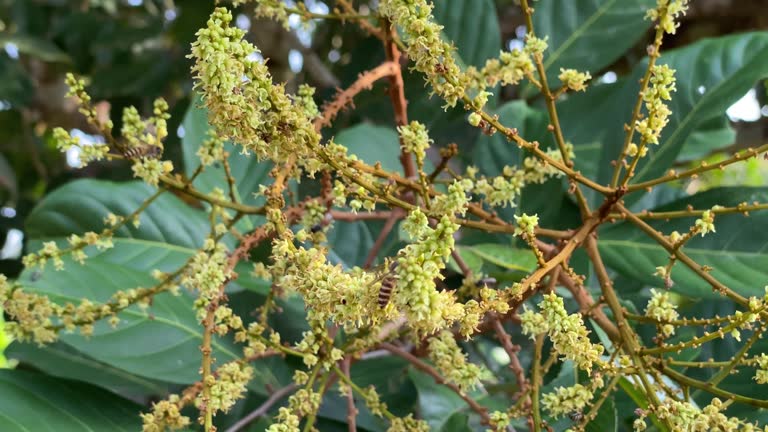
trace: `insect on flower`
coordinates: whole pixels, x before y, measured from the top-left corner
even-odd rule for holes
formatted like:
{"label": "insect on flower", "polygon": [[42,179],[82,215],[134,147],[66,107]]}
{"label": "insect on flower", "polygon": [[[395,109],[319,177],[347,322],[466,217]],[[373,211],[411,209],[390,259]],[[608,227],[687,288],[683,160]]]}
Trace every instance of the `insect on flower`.
{"label": "insect on flower", "polygon": [[380,308],[384,308],[389,302],[397,282],[397,277],[395,273],[395,270],[397,266],[397,261],[392,261],[389,266],[388,270],[383,276],[381,280],[381,286],[379,291],[378,300],[378,304]]}
{"label": "insect on flower", "polygon": [[154,158],[160,155],[162,149],[158,146],[146,144],[138,146],[129,148],[123,151],[123,156],[129,159],[136,159],[142,157],[150,157]]}
{"label": "insect on flower", "polygon": [[579,422],[583,420],[584,416],[582,412],[578,410],[575,410],[568,413],[568,417],[574,422]]}

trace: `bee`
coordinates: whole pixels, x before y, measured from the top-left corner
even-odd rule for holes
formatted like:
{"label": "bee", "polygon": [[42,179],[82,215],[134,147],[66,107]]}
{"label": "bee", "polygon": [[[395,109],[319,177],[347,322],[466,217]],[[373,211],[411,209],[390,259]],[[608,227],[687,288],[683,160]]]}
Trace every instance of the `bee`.
{"label": "bee", "polygon": [[575,410],[568,413],[568,417],[574,422],[579,422],[583,420],[584,416],[581,410]]}
{"label": "bee", "polygon": [[383,309],[389,302],[394,288],[395,288],[397,281],[397,277],[395,273],[395,270],[397,266],[397,261],[392,261],[387,272],[383,277],[381,281],[381,286],[379,291],[378,300],[378,306]]}
{"label": "bee", "polygon": [[146,158],[153,158],[159,156],[162,150],[159,146],[146,144],[140,146],[132,147],[128,148],[122,152],[124,157],[129,159]]}
{"label": "bee", "polygon": [[487,277],[479,280],[477,283],[478,286],[489,287],[494,288],[492,287],[496,287],[497,283],[496,279],[492,277]]}

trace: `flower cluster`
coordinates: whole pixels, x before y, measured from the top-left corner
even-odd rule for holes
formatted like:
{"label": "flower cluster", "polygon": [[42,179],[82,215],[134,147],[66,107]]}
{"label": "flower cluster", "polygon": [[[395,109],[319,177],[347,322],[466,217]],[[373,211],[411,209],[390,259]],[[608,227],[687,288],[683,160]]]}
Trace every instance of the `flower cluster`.
{"label": "flower cluster", "polygon": [[466,86],[459,83],[465,80],[453,56],[454,48],[441,38],[442,26],[436,23],[432,14],[433,3],[423,0],[382,0],[379,4],[379,13],[401,27],[408,57],[414,62],[414,68],[425,75],[426,80],[432,85],[433,90],[445,100],[447,106],[453,107],[465,94]]}
{"label": "flower cluster", "polygon": [[[667,125],[671,111],[664,101],[671,100],[671,92],[676,91],[674,75],[676,71],[665,65],[654,65],[651,70],[650,85],[643,91],[642,96],[647,112],[647,117],[637,121],[635,127],[642,138],[641,148],[645,144],[658,144],[663,128]],[[629,153],[639,151],[636,148]]]}
{"label": "flower cluster", "polygon": [[53,129],[52,135],[53,139],[56,143],[57,149],[62,152],[65,152],[71,148],[76,147],[79,149],[79,154],[80,166],[84,168],[89,162],[98,161],[106,158],[109,153],[109,146],[103,143],[90,143],[86,144],[81,142],[79,137],[72,136],[62,128],[58,127]]}
{"label": "flower cluster", "polygon": [[195,305],[198,312],[198,319],[202,320],[205,315],[206,306],[217,298],[222,287],[232,275],[232,271],[229,267],[226,247],[221,243],[209,238],[205,242],[202,249],[194,256],[182,279],[182,284],[188,288],[197,291],[199,295]]}
{"label": "flower cluster", "polygon": [[450,382],[454,383],[463,391],[469,390],[477,386],[482,378],[487,374],[486,370],[472,363],[468,362],[465,356],[456,342],[453,335],[450,331],[443,331],[429,339],[428,351],[431,359],[442,375]]}
{"label": "flower cluster", "polygon": [[525,235],[530,237],[534,235],[534,232],[537,226],[538,226],[539,220],[537,215],[530,215],[524,214],[520,216],[516,215],[514,216],[517,226],[515,229],[515,235]]}
{"label": "flower cluster", "polygon": [[[210,379],[215,380],[210,389],[210,399],[206,402],[211,406],[214,411],[228,412],[231,407],[240,399],[243,398],[247,391],[246,386],[253,376],[253,368],[241,362],[229,362],[217,368],[217,378],[210,377]],[[201,392],[196,401],[196,405],[200,408],[203,396]]]}
{"label": "flower cluster", "polygon": [[301,418],[286,407],[280,407],[278,411],[278,415],[276,416],[277,422],[273,423],[266,430],[266,432],[298,432]]}
{"label": "flower cluster", "polygon": [[654,21],[658,20],[658,26],[663,29],[663,31],[670,34],[674,34],[679,24],[676,19],[687,11],[689,0],[657,0],[657,8],[648,10],[646,15],[646,19],[650,19]]}
{"label": "flower cluster", "polygon": [[711,232],[715,232],[714,219],[714,214],[711,210],[707,210],[702,213],[700,218],[695,221],[695,229],[702,237]]}
{"label": "flower cluster", "polygon": [[211,129],[207,132],[208,136],[198,149],[196,153],[200,161],[203,166],[209,166],[224,159],[224,144],[225,140],[213,129]]}
{"label": "flower cluster", "polygon": [[584,409],[594,396],[593,390],[585,385],[578,384],[568,387],[557,387],[554,392],[542,395],[542,407],[549,412],[551,416],[556,418],[575,411],[580,411]]}
{"label": "flower cluster", "polygon": [[309,146],[319,144],[320,137],[311,123],[318,111],[311,99],[311,91],[306,87],[302,87],[297,98],[292,98],[285,94],[283,86],[274,84],[265,64],[253,58],[253,54],[258,52],[257,48],[243,39],[246,32],[230,25],[233,16],[226,8],[216,8],[204,28],[198,31],[196,41],[192,45],[192,56],[196,62],[193,68],[197,80],[196,87],[202,90],[204,103],[208,109],[210,122],[222,137],[241,144],[246,152],[253,151],[259,159],[269,159],[281,164],[295,157],[301,162],[303,155],[309,155]]}
{"label": "flower cluster", "polygon": [[109,132],[113,128],[113,124],[111,120],[106,120],[106,122],[102,123],[96,110],[91,103],[91,98],[85,89],[86,83],[84,79],[75,77],[75,75],[71,73],[67,73],[65,77],[65,83],[68,88],[67,97],[76,97],[79,101],[79,112],[85,116],[88,122],[104,132]]}
{"label": "flower cluster", "polygon": [[[736,417],[729,417],[722,413],[729,406],[716,397],[705,407],[700,409],[690,403],[667,398],[660,406],[656,407],[655,412],[658,418],[670,426],[671,430],[698,432],[717,431],[729,432],[756,431],[760,430],[752,424],[744,422]],[[635,431],[645,430],[646,425],[644,421],[635,421]]]}
{"label": "flower cluster", "polygon": [[398,127],[403,147],[406,151],[415,155],[417,159],[423,160],[425,157],[426,151],[433,141],[429,137],[426,127],[422,124],[416,121],[412,121],[410,124]]}
{"label": "flower cluster", "polygon": [[760,356],[756,357],[755,360],[759,368],[756,372],[754,378],[758,384],[764,384],[768,383],[768,357],[765,353],[761,353]]}
{"label": "flower cluster", "polygon": [[552,341],[554,349],[566,359],[573,360],[580,369],[587,371],[592,369],[593,364],[602,364],[603,362],[600,357],[604,349],[602,345],[594,344],[590,341],[587,330],[580,314],[568,314],[564,306],[563,299],[555,294],[544,294],[544,300],[538,305],[542,313],[537,313],[527,309],[520,317],[523,333],[534,337],[545,332]]}
{"label": "flower cluster", "polygon": [[565,87],[573,91],[586,91],[586,82],[592,78],[588,72],[579,72],[574,69],[567,69],[561,68],[560,73],[558,77]]}
{"label": "flower cluster", "polygon": [[413,418],[412,413],[405,417],[396,417],[391,419],[390,426],[387,430],[387,432],[428,432],[431,430],[427,422],[423,420]]}
{"label": "flower cluster", "polygon": [[675,327],[671,324],[669,322],[677,319],[679,315],[676,309],[677,306],[670,301],[668,292],[664,291],[659,291],[655,289],[651,289],[652,296],[647,305],[645,315],[652,318],[657,321],[665,322],[667,323],[661,324],[661,330],[663,335],[668,337],[675,333]]}
{"label": "flower cluster", "polygon": [[189,418],[181,414],[180,409],[181,402],[178,395],[171,395],[168,399],[155,403],[151,413],[142,413],[141,416],[143,423],[142,432],[164,432],[168,430],[178,430],[189,426],[190,422]]}
{"label": "flower cluster", "polygon": [[475,77],[479,87],[482,88],[486,85],[490,87],[495,87],[499,82],[503,85],[516,85],[526,77],[531,75],[535,69],[528,49],[514,49],[511,51],[504,51],[500,52],[499,57],[487,60],[482,70],[478,72],[473,68],[469,68],[467,73]]}
{"label": "flower cluster", "polygon": [[450,217],[444,216],[439,220],[434,228],[430,227],[426,215],[417,209],[410,213],[403,225],[403,229],[416,241],[402,249],[397,259],[398,265],[397,269],[398,285],[393,297],[394,303],[405,312],[413,329],[425,333],[430,333],[445,327],[463,316],[463,307],[456,303],[452,292],[436,290],[435,279],[443,278],[442,271],[454,245],[453,235],[459,227]]}
{"label": "flower cluster", "polygon": [[354,326],[368,323],[376,317],[370,311],[378,310],[376,300],[378,290],[372,273],[359,271],[345,272],[340,265],[332,265],[328,262],[323,250],[319,248],[310,248],[296,247],[290,238],[279,238],[273,244],[273,255],[274,263],[271,269],[272,274],[281,276],[277,282],[282,286],[296,290],[302,295],[306,304],[312,311],[316,319],[321,320],[330,319],[339,325]]}

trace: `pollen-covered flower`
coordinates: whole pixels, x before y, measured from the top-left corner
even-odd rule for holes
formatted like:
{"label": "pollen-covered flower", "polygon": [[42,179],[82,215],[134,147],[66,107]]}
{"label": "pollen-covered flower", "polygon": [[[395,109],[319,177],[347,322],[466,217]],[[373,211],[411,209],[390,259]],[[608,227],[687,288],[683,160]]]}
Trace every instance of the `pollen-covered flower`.
{"label": "pollen-covered flower", "polygon": [[428,347],[430,357],[441,374],[464,391],[471,389],[478,385],[480,380],[488,372],[480,367],[467,361],[466,357],[462,352],[455,340],[453,334],[449,331],[443,331],[436,336],[430,339]]}
{"label": "pollen-covered flower", "polygon": [[706,234],[711,232],[715,232],[714,219],[714,214],[711,210],[707,210],[702,213],[701,217],[695,221],[695,226],[698,232],[702,237]]}
{"label": "pollen-covered flower", "polygon": [[652,296],[646,307],[645,315],[657,321],[666,322],[666,323],[661,325],[662,334],[667,337],[673,335],[675,332],[675,327],[668,323],[670,321],[676,320],[679,316],[676,305],[671,302],[669,298],[669,292],[663,291],[659,291],[655,289],[651,289]]}
{"label": "pollen-covered flower", "polygon": [[658,26],[662,28],[667,33],[674,34],[679,24],[676,20],[679,16],[684,15],[688,8],[688,4],[689,0],[657,0],[657,8],[648,10],[646,14],[646,19],[658,20]]}
{"label": "pollen-covered flower", "polygon": [[604,350],[602,345],[594,344],[590,341],[587,330],[580,314],[568,314],[564,306],[563,299],[555,294],[544,294],[544,299],[539,305],[541,312],[526,311],[521,316],[523,333],[533,336],[546,332],[553,343],[553,348],[566,359],[573,360],[580,369],[588,371],[592,369],[593,363],[602,364],[601,356]]}
{"label": "pollen-covered flower", "polygon": [[576,384],[569,387],[557,387],[554,392],[542,395],[542,407],[550,413],[555,418],[565,415],[574,411],[582,411],[594,396],[593,392],[590,388],[580,384]]}
{"label": "pollen-covered flower", "polygon": [[190,419],[181,414],[180,399],[179,395],[172,395],[167,398],[169,399],[158,402],[153,405],[151,413],[145,413],[141,414],[142,422],[142,432],[163,432],[169,430],[178,430],[187,427],[190,423]]}
{"label": "pollen-covered flower", "polygon": [[245,31],[230,25],[233,17],[226,8],[216,8],[204,28],[198,31],[197,40],[193,43],[191,56],[195,59],[194,70],[197,88],[201,89],[204,101],[209,113],[209,120],[220,136],[242,145],[245,152],[253,151],[259,159],[270,159],[280,164],[295,156],[300,162],[311,159],[310,145],[318,145],[320,138],[311,123],[317,113],[317,108],[311,100],[311,92],[302,87],[299,95],[293,98],[285,94],[283,86],[273,84],[271,76],[265,64],[251,54],[258,53],[257,48],[244,39]]}
{"label": "pollen-covered flower", "polygon": [[565,87],[571,90],[576,91],[586,91],[586,82],[592,78],[588,72],[579,72],[574,69],[567,69],[561,68],[560,73],[558,77]]}

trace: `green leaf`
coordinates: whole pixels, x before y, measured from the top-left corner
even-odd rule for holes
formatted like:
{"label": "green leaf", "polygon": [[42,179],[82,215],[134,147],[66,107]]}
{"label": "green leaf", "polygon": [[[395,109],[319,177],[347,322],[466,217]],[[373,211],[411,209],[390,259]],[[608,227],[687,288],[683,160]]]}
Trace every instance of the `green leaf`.
{"label": "green leaf", "polygon": [[30,35],[16,34],[10,35],[0,35],[0,45],[4,46],[9,43],[13,44],[18,48],[19,52],[26,54],[46,62],[72,62],[67,54],[61,50],[54,44],[47,40]]}
{"label": "green leaf", "polygon": [[609,396],[601,406],[598,411],[597,415],[594,420],[587,424],[584,431],[591,432],[616,432],[618,429],[618,415],[615,403],[611,397]]}
{"label": "green leaf", "polygon": [[[54,301],[78,303],[83,297],[98,302],[106,302],[115,291],[141,287],[150,287],[157,283],[148,273],[155,268],[168,272],[177,270],[196,250],[209,230],[204,213],[192,209],[170,194],[163,194],[142,213],[140,227],[136,228],[130,224],[118,230],[114,239],[115,248],[102,252],[88,250],[89,257],[84,267],[65,258],[65,271],[57,272],[50,265],[43,271],[26,269],[19,279],[26,289],[51,296]],[[114,329],[104,322],[97,323],[93,336],[87,339],[77,335],[62,335],[63,341],[97,360],[140,376],[175,383],[190,383],[199,379],[201,328],[195,316],[192,295],[184,292],[178,297],[166,293],[156,296],[147,312],[133,307],[120,314],[122,322]],[[69,183],[50,194],[32,212],[27,221],[27,231],[35,244],[49,240],[62,242],[67,235],[91,230],[99,232],[103,227],[103,218],[110,212],[119,215],[127,215],[137,208],[153,191],[147,186],[137,182],[122,184],[91,180],[81,180]],[[215,339],[213,345],[215,358],[221,363],[240,357],[240,350],[227,340]],[[257,367],[257,383],[280,385],[270,369]]]}
{"label": "green leaf", "polygon": [[[768,75],[768,32],[754,32],[703,40],[682,48],[662,53],[657,64],[667,64],[676,71],[676,90],[669,104],[672,113],[658,146],[649,146],[648,156],[640,161],[633,182],[637,182],[654,178],[662,174],[679,158],[683,147],[693,132],[711,129],[714,119],[721,120],[727,108],[744,94],[759,79]],[[637,97],[638,82],[647,68],[647,59],[636,66],[632,74],[616,83],[593,86],[585,93],[572,95],[558,106],[566,140],[574,143],[577,155],[575,162],[578,170],[602,184],[610,183],[613,171],[611,163],[620,154],[625,134],[621,125],[629,122],[632,108]],[[584,164],[587,159],[580,151],[581,146],[587,146],[594,162]],[[592,205],[599,205],[603,198],[590,193]],[[635,193],[625,198],[629,205],[641,196]]]}
{"label": "green leaf", "polygon": [[450,416],[446,422],[445,422],[440,430],[442,432],[471,432],[472,430],[468,424],[469,420],[469,416],[466,414],[457,412]]}
{"label": "green leaf", "polygon": [[[261,205],[264,199],[256,200],[253,194],[258,191],[260,185],[272,183],[268,175],[273,165],[267,161],[259,162],[254,155],[247,156],[240,154],[241,149],[227,141],[224,149],[230,154],[228,159],[232,175],[235,180],[236,197],[245,204],[254,205]],[[208,137],[207,133],[210,128],[208,121],[207,112],[200,99],[199,95],[195,94],[182,123],[184,134],[182,138],[182,152],[185,174],[190,177],[200,164],[199,159],[196,154],[199,148]],[[218,163],[206,168],[195,180],[193,184],[202,191],[208,193],[217,188],[228,192],[228,185],[223,164]]]}
{"label": "green leaf", "polygon": [[421,414],[421,418],[428,422],[431,429],[436,430],[441,430],[453,414],[460,412],[466,409],[466,403],[454,392],[447,387],[436,383],[433,378],[411,367],[408,373],[417,390],[418,394],[419,413]]}
{"label": "green leaf", "polygon": [[677,158],[686,140],[694,130],[706,120],[721,116],[730,105],[741,97],[759,80],[768,76],[768,32],[755,32],[702,40],[685,48],[663,54],[658,62],[677,70],[677,91],[669,105],[673,113],[658,146],[651,146],[647,156],[641,160],[634,181],[637,182],[654,178],[665,172]]}
{"label": "green leaf", "polygon": [[[705,237],[695,236],[681,250],[701,265],[712,266],[711,275],[743,296],[761,296],[768,276],[768,233],[753,227],[768,225],[768,212],[753,212],[746,223],[742,214],[718,215],[715,219],[716,233],[709,233]],[[656,266],[663,266],[667,264],[669,253],[627,221],[601,231],[598,245],[606,264],[624,276],[640,281],[651,286],[660,286],[664,283],[659,277],[653,275]],[[650,210],[654,212],[684,210],[690,205],[695,209],[708,209],[715,205],[734,206],[742,202],[768,202],[768,188],[733,187],[714,189]],[[672,270],[673,290],[686,296],[699,299],[709,299],[722,298],[719,294],[713,293],[711,286],[684,265],[678,262]],[[674,230],[684,233],[694,224],[696,217],[675,219],[668,221],[647,221],[656,229],[667,235]]]}
{"label": "green leaf", "polygon": [[712,119],[699,126],[695,131],[691,133],[681,150],[678,160],[695,160],[706,156],[712,152],[731,145],[735,142],[736,136],[736,132],[731,125],[726,115],[723,114]]}
{"label": "green leaf", "polygon": [[[655,0],[541,0],[530,5],[535,8],[533,16],[535,33],[540,37],[548,36],[549,49],[544,56],[544,63],[551,89],[559,87],[560,83],[557,77],[561,68],[571,68],[596,73],[610,65],[641,39],[653,22],[644,19],[646,11],[656,5]],[[527,96],[537,91],[528,84],[525,90]]]}
{"label": "green leaf", "polygon": [[331,247],[335,255],[346,267],[361,266],[363,265],[374,243],[374,239],[372,234],[366,223],[362,221],[349,222],[337,222],[327,235],[328,243]]}
{"label": "green leaf", "polygon": [[495,6],[493,0],[435,0],[433,14],[437,22],[443,26],[443,35],[446,40],[454,44],[463,64],[469,66],[482,67],[487,59],[499,56],[501,48],[501,36]]}
{"label": "green leaf", "polygon": [[132,374],[82,354],[65,344],[60,342],[40,347],[36,345],[16,342],[5,351],[8,357],[35,368],[48,375],[60,378],[80,381],[104,388],[116,393],[132,397],[163,396],[169,391],[168,385]]}
{"label": "green leaf", "polygon": [[60,379],[20,370],[0,370],[0,398],[3,402],[0,406],[0,420],[4,432],[66,432],[135,431],[141,428],[139,414],[141,407],[106,391],[86,384]]}
{"label": "green leaf", "polygon": [[393,129],[389,127],[378,126],[367,123],[361,123],[340,132],[333,140],[337,143],[343,145],[348,149],[350,154],[354,154],[367,163],[372,165],[377,162],[381,163],[383,169],[398,172],[402,172],[402,168],[399,160],[400,148],[398,133]]}
{"label": "green leaf", "polygon": [[526,272],[531,272],[536,268],[537,262],[536,258],[532,251],[528,249],[518,249],[513,247],[500,244],[489,243],[470,246],[465,248],[488,262],[509,270],[514,270]]}

